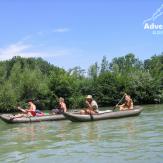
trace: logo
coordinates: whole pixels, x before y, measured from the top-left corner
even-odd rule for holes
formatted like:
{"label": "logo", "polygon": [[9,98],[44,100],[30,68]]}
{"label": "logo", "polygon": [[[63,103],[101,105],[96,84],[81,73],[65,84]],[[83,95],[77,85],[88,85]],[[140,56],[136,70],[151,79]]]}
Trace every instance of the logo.
{"label": "logo", "polygon": [[163,24],[158,23],[158,18],[162,16],[163,14],[163,3],[153,14],[151,17],[143,21],[144,29],[145,30],[152,31],[152,34],[156,34],[158,35],[163,34]]}

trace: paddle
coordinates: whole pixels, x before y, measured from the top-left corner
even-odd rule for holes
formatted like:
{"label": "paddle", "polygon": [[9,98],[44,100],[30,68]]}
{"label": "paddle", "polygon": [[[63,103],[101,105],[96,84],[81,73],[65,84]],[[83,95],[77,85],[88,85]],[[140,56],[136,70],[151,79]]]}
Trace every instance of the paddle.
{"label": "paddle", "polygon": [[114,111],[118,104],[119,105],[121,103],[126,94],[125,92],[123,96],[124,97],[122,97],[118,103],[117,103],[113,109],[113,111]]}

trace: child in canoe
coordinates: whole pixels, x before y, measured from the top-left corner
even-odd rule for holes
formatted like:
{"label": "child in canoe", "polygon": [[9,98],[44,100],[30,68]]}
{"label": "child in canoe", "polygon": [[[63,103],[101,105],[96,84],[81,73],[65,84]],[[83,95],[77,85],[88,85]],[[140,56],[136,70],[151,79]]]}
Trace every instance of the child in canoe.
{"label": "child in canoe", "polygon": [[129,110],[133,109],[133,101],[129,95],[125,94],[125,102],[121,105],[117,105],[117,107],[121,108],[118,110],[122,111]]}
{"label": "child in canoe", "polygon": [[52,114],[62,114],[67,111],[66,103],[65,102],[64,98],[60,97],[59,99],[59,103],[57,108],[52,110]]}

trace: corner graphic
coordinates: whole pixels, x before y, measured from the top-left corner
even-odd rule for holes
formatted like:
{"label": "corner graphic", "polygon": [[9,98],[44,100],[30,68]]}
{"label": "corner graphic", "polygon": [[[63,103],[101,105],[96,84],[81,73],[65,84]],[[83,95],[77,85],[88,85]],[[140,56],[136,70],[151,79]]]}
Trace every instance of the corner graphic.
{"label": "corner graphic", "polygon": [[144,29],[145,30],[152,31],[152,34],[156,34],[158,35],[163,34],[163,24],[156,24],[155,22],[159,17],[163,15],[163,4],[161,4],[161,6],[155,11],[151,17],[143,21]]}
{"label": "corner graphic", "polygon": [[163,4],[160,6],[161,7],[156,10],[156,12],[152,15],[153,16],[143,21],[143,24],[147,23],[145,22],[153,21],[153,22],[159,17],[162,15],[163,15]]}

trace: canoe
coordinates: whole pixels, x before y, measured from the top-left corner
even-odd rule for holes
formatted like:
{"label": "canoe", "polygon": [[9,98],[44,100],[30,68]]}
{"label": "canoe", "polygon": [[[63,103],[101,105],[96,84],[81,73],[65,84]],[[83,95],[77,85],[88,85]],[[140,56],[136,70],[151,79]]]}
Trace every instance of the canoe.
{"label": "canoe", "polygon": [[64,120],[66,119],[63,114],[51,115],[40,116],[30,117],[26,117],[18,118],[10,119],[11,114],[3,114],[0,116],[1,120],[2,120],[7,123],[27,123],[34,122],[49,121],[55,121]]}
{"label": "canoe", "polygon": [[114,111],[110,112],[102,112],[97,114],[91,115],[86,115],[76,114],[68,112],[64,113],[65,118],[73,122],[82,122],[93,121],[104,120],[109,119],[122,118],[126,117],[137,116],[141,113],[142,109],[140,106],[135,106],[133,110],[122,111],[112,112]]}

